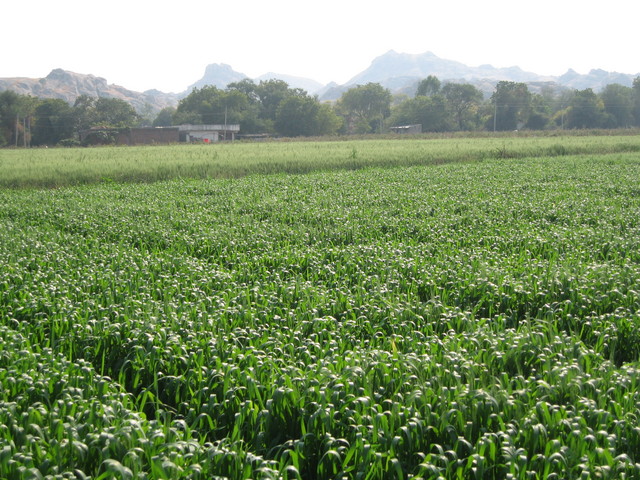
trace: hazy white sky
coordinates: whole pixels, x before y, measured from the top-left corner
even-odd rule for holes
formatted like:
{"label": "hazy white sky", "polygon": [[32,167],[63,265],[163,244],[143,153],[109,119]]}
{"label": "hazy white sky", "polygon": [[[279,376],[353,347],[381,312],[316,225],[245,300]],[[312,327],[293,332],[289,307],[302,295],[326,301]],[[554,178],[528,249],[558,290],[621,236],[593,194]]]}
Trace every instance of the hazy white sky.
{"label": "hazy white sky", "polygon": [[583,74],[594,68],[633,74],[640,73],[638,27],[635,0],[611,0],[604,2],[585,0],[406,0],[402,1],[350,0],[303,1],[299,0],[194,0],[181,2],[158,0],[115,0],[96,2],[84,0],[32,0],[28,2],[6,1],[0,8],[3,20],[0,30],[0,77],[45,77],[54,67],[104,77],[107,81],[138,91],[154,88],[167,92],[180,92],[202,77],[206,64],[224,63],[251,77],[273,72],[312,78],[322,83],[334,81],[342,84],[369,66],[374,58],[392,49],[404,53],[434,52],[438,57],[459,61],[471,66],[491,64],[497,67],[519,66],[526,70],[548,75],[561,75],[570,67]]}

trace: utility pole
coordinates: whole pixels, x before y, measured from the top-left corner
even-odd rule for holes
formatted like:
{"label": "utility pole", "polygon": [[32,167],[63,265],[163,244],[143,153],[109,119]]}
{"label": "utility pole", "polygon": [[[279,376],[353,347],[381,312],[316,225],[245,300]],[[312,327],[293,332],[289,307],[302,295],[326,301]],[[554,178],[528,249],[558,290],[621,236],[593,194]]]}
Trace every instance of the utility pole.
{"label": "utility pole", "polygon": [[227,106],[225,106],[225,110],[224,125],[224,139],[226,142],[227,138]]}
{"label": "utility pole", "polygon": [[19,115],[17,115],[16,118],[15,138],[15,147],[19,146],[18,145],[19,126]]}
{"label": "utility pole", "polygon": [[494,122],[493,129],[494,133],[496,132],[497,116],[497,102],[495,103],[494,116]]}

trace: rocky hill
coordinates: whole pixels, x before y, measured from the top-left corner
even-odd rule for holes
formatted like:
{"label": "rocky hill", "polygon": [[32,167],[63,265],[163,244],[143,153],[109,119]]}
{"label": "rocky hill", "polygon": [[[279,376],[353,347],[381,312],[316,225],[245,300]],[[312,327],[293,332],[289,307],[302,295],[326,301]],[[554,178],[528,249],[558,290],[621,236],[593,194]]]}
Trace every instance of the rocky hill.
{"label": "rocky hill", "polygon": [[[206,85],[212,85],[223,90],[231,83],[239,81],[250,77],[242,73],[236,71],[230,66],[226,64],[211,64],[206,67],[204,75],[201,79],[189,86],[187,90],[181,95],[186,95],[194,88],[200,88]],[[310,94],[314,94],[318,91],[323,88],[322,84],[312,79],[284,74],[268,72],[252,80],[256,82],[264,81],[273,79],[284,80],[291,88],[301,88]]]}
{"label": "rocky hill", "polygon": [[38,79],[26,78],[0,78],[0,91],[11,90],[17,93],[42,98],[58,98],[73,104],[78,96],[83,95],[98,97],[118,98],[131,104],[137,111],[142,112],[149,110],[158,111],[165,107],[177,104],[178,98],[177,94],[164,93],[157,90],[149,90],[141,93],[132,91],[118,85],[108,84],[106,79],[88,74],[81,74],[59,69],[54,69],[46,77]]}
{"label": "rocky hill", "polygon": [[[488,65],[472,67],[456,61],[443,59],[430,52],[419,54],[398,53],[392,50],[373,60],[370,66],[343,85],[333,83],[323,86],[315,80],[270,72],[253,79],[257,82],[274,78],[286,81],[291,87],[305,89],[310,95],[316,95],[322,100],[336,100],[352,86],[371,82],[380,83],[394,93],[414,94],[419,81],[430,75],[438,77],[441,81],[466,82],[475,85],[487,96],[491,96],[497,82],[503,80],[527,83],[531,91],[537,91],[548,86],[558,89],[566,88],[582,90],[588,88],[598,91],[613,82],[630,87],[637,75],[593,69],[587,74],[580,74],[570,69],[562,77],[545,76],[525,71],[518,67],[498,68]],[[203,77],[178,94],[149,90],[141,93],[108,83],[104,78],[56,69],[44,78],[39,79],[21,78],[0,78],[0,90],[12,90],[18,93],[45,98],[61,98],[71,103],[81,94],[97,97],[119,98],[128,102],[139,112],[157,111],[168,106],[174,106],[194,88],[210,85],[223,89],[229,84],[247,78],[245,74],[236,71],[228,64],[208,64]]]}
{"label": "rocky hill", "polygon": [[244,74],[233,70],[232,67],[226,64],[209,64],[205,69],[203,77],[188,87],[187,90],[181,95],[185,96],[195,88],[201,88],[208,85],[214,86],[220,89],[224,89],[228,84],[240,81],[248,77]]}
{"label": "rocky hill", "polygon": [[301,88],[311,95],[315,94],[324,87],[322,84],[314,80],[302,77],[295,76],[270,72],[260,76],[255,79],[256,82],[275,79],[285,81],[291,88]]}
{"label": "rocky hill", "polygon": [[476,67],[471,67],[459,62],[440,58],[431,52],[416,54],[399,53],[392,50],[373,60],[369,67],[355,76],[344,85],[333,85],[322,92],[320,98],[324,100],[335,100],[345,91],[352,86],[371,82],[379,83],[393,92],[402,92],[412,95],[415,91],[418,82],[432,74],[442,81],[465,82],[475,85],[488,96],[492,93],[498,81],[511,81],[527,83],[532,91],[540,90],[544,86],[559,88],[582,89],[591,88],[597,92],[608,84],[615,83],[630,87],[638,74],[634,75],[600,70],[592,70],[586,75],[571,70],[559,77],[541,75],[523,70],[519,67],[497,68],[487,64]]}
{"label": "rocky hill", "polygon": [[442,80],[447,79],[454,79],[473,80],[477,79],[506,80],[521,82],[552,80],[552,77],[543,77],[537,74],[524,71],[518,67],[502,68],[496,68],[490,65],[482,65],[478,67],[471,67],[459,62],[440,58],[431,52],[427,52],[420,54],[414,54],[398,53],[392,50],[374,59],[368,68],[351,79],[347,84],[364,84],[370,82],[380,82],[397,86],[412,79],[421,79],[431,75],[435,76]]}

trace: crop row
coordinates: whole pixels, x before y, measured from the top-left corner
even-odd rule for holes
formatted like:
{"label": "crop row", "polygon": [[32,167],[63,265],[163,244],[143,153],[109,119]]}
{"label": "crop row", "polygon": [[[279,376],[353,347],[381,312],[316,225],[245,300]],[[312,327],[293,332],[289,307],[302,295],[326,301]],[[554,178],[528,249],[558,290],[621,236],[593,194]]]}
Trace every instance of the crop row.
{"label": "crop row", "polygon": [[46,191],[0,191],[0,259],[0,338],[0,477],[17,478],[440,478],[636,478],[640,472],[640,395],[638,387],[640,344],[640,162],[633,153],[605,156],[493,160],[480,163],[290,175],[252,176],[236,180],[176,181],[142,185],[107,184]]}

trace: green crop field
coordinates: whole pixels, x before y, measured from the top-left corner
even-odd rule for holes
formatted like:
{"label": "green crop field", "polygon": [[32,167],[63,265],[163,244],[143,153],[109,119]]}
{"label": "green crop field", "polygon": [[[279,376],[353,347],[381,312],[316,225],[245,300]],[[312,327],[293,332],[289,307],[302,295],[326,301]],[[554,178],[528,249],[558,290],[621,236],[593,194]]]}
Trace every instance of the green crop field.
{"label": "green crop field", "polygon": [[0,421],[0,478],[13,479],[566,479],[640,479],[640,138],[630,137],[512,138],[300,142],[179,147],[13,150],[0,151]]}
{"label": "green crop field", "polygon": [[538,137],[530,137],[519,134],[473,138],[440,138],[427,136],[408,140],[400,135],[397,139],[355,140],[346,137],[338,141],[244,143],[227,143],[212,145],[178,145],[154,147],[119,147],[17,150],[4,149],[0,153],[0,188],[15,188],[34,187],[51,188],[110,182],[152,182],[180,178],[204,179],[211,178],[237,178],[253,174],[270,174],[283,173],[300,174],[338,169],[354,170],[375,167],[392,167],[467,162],[489,159],[558,156],[587,154],[640,153],[640,130],[630,130],[617,135],[577,136],[578,131],[571,135]]}

